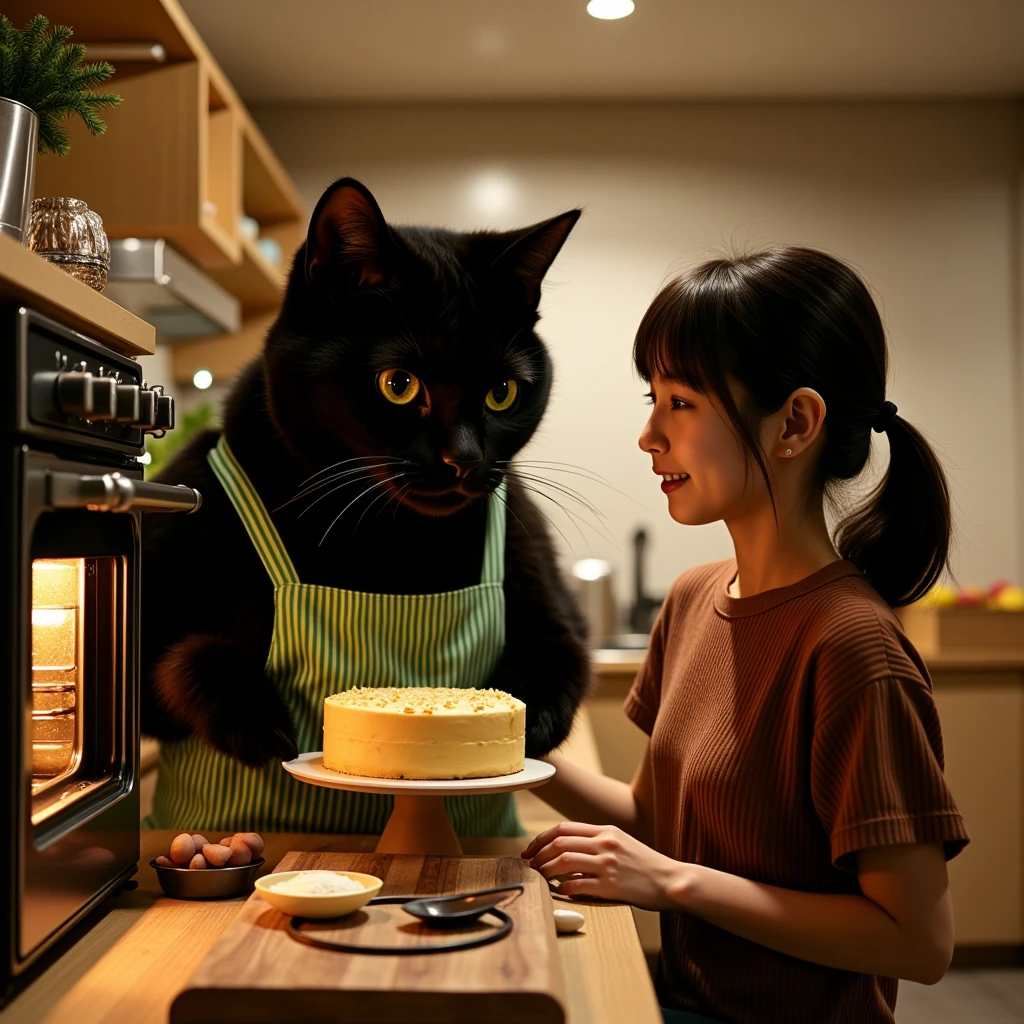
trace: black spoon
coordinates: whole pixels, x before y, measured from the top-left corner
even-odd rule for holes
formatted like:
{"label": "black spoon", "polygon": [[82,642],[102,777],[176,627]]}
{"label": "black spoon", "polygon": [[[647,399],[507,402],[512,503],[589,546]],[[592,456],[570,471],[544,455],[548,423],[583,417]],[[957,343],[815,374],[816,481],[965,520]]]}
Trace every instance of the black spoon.
{"label": "black spoon", "polygon": [[508,886],[449,896],[419,898],[403,904],[403,910],[435,927],[454,926],[468,924],[495,907],[511,892],[524,890],[524,884],[516,883]]}

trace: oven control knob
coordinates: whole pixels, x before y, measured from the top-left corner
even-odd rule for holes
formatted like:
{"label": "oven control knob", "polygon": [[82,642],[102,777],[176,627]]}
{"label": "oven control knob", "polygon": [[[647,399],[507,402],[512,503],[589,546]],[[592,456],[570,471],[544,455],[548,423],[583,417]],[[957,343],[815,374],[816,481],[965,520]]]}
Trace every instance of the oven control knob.
{"label": "oven control knob", "polygon": [[136,384],[118,384],[116,388],[116,421],[134,424],[140,419],[140,399],[141,387]]}
{"label": "oven control knob", "polygon": [[117,411],[117,380],[112,377],[92,376],[92,408],[85,418],[91,421],[98,421],[115,420]]}
{"label": "oven control knob", "polygon": [[175,424],[174,399],[170,396],[160,394],[157,398],[157,414],[155,428],[156,430],[165,431],[173,429]]}
{"label": "oven control knob", "polygon": [[93,407],[93,376],[90,372],[70,371],[57,374],[54,393],[58,407],[64,415],[85,418],[91,414]]}
{"label": "oven control knob", "polygon": [[155,428],[157,417],[157,393],[144,386],[140,389],[139,402],[139,415],[134,425],[145,431]]}

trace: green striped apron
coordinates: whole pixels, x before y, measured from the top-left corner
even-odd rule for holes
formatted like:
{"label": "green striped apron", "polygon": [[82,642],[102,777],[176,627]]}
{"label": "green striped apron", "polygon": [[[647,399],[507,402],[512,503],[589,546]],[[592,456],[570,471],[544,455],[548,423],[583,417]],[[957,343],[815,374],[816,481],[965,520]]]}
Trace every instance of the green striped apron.
{"label": "green striped apron", "polygon": [[[459,590],[415,596],[366,593],[301,583],[271,519],[250,480],[222,437],[207,459],[239,515],[274,585],[275,617],[266,671],[292,708],[300,753],[322,749],[323,703],[327,695],[358,686],[486,686],[504,648],[505,616],[503,585],[506,518],[501,486],[489,502],[481,583]],[[254,769],[216,751],[195,736],[162,744],[153,812],[144,825],[220,834],[242,830],[371,834],[381,832],[392,810],[392,797],[327,789],[295,781],[277,762]],[[445,798],[456,832],[462,836],[523,836],[512,794]]]}

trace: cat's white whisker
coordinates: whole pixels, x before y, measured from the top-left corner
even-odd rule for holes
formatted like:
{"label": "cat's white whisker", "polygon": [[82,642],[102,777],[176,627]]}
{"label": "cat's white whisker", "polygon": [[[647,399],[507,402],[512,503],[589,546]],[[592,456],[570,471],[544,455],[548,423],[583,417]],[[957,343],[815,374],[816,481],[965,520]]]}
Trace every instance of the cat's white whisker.
{"label": "cat's white whisker", "polygon": [[349,508],[364,496],[379,487],[384,486],[393,479],[409,475],[404,473],[393,477],[386,478],[375,483],[361,492],[346,505],[331,522],[317,546],[322,546],[327,536],[333,527]]}
{"label": "cat's white whisker", "polygon": [[[354,478],[338,486],[346,486],[350,483],[366,479],[373,479],[373,475],[370,471],[375,469],[388,468],[398,468],[392,463],[382,463],[371,466],[365,466],[348,470],[326,479],[312,486],[305,489],[273,510],[275,512],[323,487],[328,486],[350,475]],[[333,488],[312,503],[310,507],[339,488]],[[401,460],[401,465],[408,465],[407,460]]]}
{"label": "cat's white whisker", "polygon": [[513,472],[516,478],[544,484],[561,493],[580,504],[593,514],[602,519],[607,519],[606,515],[584,495],[574,489],[549,480],[539,475],[521,472],[518,468],[513,467]]}
{"label": "cat's white whisker", "polygon": [[407,461],[397,457],[378,455],[370,455],[353,457],[339,461],[321,469],[304,480],[300,484],[300,488],[309,484],[318,477],[332,472],[339,467],[348,463],[376,459],[384,459],[390,461]]}

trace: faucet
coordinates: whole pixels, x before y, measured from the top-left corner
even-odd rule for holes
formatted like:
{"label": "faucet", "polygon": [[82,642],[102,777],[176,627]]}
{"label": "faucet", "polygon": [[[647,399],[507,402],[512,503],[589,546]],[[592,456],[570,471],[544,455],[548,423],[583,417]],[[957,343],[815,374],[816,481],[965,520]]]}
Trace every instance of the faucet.
{"label": "faucet", "polygon": [[655,617],[665,599],[648,596],[645,592],[644,570],[646,550],[648,538],[647,531],[641,526],[633,534],[634,561],[634,598],[629,615],[629,622],[632,632],[640,634],[649,634]]}

